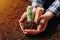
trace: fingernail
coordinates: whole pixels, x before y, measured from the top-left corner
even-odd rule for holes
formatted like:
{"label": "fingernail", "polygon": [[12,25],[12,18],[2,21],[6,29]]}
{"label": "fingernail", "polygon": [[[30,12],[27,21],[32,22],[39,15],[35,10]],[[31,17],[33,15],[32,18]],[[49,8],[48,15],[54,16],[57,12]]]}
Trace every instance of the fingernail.
{"label": "fingernail", "polygon": [[27,34],[27,32],[24,32],[24,34]]}

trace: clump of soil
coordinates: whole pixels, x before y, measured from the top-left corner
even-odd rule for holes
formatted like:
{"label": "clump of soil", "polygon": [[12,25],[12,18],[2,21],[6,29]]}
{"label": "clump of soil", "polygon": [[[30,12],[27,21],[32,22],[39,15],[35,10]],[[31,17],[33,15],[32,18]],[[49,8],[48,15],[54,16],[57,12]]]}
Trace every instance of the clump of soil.
{"label": "clump of soil", "polygon": [[37,29],[37,24],[34,22],[26,22],[24,25],[24,29]]}

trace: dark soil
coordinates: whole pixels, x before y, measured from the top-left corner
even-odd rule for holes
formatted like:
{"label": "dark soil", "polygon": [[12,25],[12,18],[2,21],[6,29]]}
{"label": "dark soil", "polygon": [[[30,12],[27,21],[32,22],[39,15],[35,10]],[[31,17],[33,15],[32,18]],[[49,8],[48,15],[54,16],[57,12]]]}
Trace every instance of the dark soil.
{"label": "dark soil", "polygon": [[37,29],[37,24],[33,22],[26,22],[24,28],[25,29]]}

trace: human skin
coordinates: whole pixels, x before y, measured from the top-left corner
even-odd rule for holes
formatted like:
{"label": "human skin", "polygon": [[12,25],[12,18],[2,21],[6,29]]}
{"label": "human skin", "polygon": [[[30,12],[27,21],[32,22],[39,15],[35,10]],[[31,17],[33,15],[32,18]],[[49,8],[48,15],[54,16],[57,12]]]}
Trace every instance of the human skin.
{"label": "human skin", "polygon": [[[25,29],[26,30],[23,29],[24,25],[23,24],[23,20],[26,19],[27,15],[27,12],[25,12],[22,16],[19,21],[20,27],[24,34],[31,34],[35,35],[44,31],[45,31],[46,28],[49,20],[53,17],[54,17],[54,14],[52,12],[48,11],[46,12],[44,12],[46,13],[40,16],[40,20],[38,19],[40,22],[41,24],[42,22],[42,26],[40,23],[37,27],[37,30],[33,30]],[[33,8],[33,12],[35,15],[38,9],[37,8]],[[39,10],[41,11],[40,8],[42,7],[39,7]],[[38,13],[42,13],[40,12],[38,12]],[[43,9],[44,9],[44,8],[43,7]],[[43,13],[43,10],[42,12]]]}

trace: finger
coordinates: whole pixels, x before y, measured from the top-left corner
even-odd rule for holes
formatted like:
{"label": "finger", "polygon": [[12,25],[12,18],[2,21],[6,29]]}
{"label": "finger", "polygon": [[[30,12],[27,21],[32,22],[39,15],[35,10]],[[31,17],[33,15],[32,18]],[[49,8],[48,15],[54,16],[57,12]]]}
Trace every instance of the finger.
{"label": "finger", "polygon": [[46,19],[47,21],[47,16],[42,15],[40,18],[40,21],[42,19]]}
{"label": "finger", "polygon": [[37,29],[37,30],[40,32],[38,33],[43,32],[43,28],[46,26],[43,26],[39,25]]}
{"label": "finger", "polygon": [[36,30],[26,30],[24,31],[28,33],[26,34],[37,34],[39,32]]}
{"label": "finger", "polygon": [[40,19],[40,24],[45,24],[46,20],[47,22],[47,17],[43,15],[42,15]]}
{"label": "finger", "polygon": [[38,7],[36,12],[34,21],[36,24],[39,20],[44,11],[44,9],[39,7]]}
{"label": "finger", "polygon": [[43,32],[46,28],[47,24],[47,20],[41,20],[39,25],[38,26],[37,30],[41,32]]}
{"label": "finger", "polygon": [[34,8],[33,8],[32,13],[34,13],[34,17],[36,13],[36,11],[38,9]]}
{"label": "finger", "polygon": [[24,34],[26,34],[28,33],[23,31]]}
{"label": "finger", "polygon": [[25,29],[24,32],[28,33],[26,34],[31,34],[31,31],[29,29]]}
{"label": "finger", "polygon": [[42,25],[44,25],[46,20],[45,19],[41,19],[39,24]]}
{"label": "finger", "polygon": [[21,18],[20,18],[19,22],[22,22],[27,16],[27,12],[23,13],[23,14]]}
{"label": "finger", "polygon": [[39,31],[43,28],[45,23],[45,19],[43,17],[40,21],[40,22],[37,29]]}
{"label": "finger", "polygon": [[41,29],[39,29],[43,26],[39,25],[38,26],[37,30],[40,32]]}
{"label": "finger", "polygon": [[24,31],[29,29],[25,29],[23,32],[24,34],[28,34],[27,31]]}
{"label": "finger", "polygon": [[20,27],[22,31],[24,31],[23,27],[24,27],[23,23],[20,23]]}
{"label": "finger", "polygon": [[41,33],[42,32],[46,29],[47,24],[47,20],[41,29]]}

